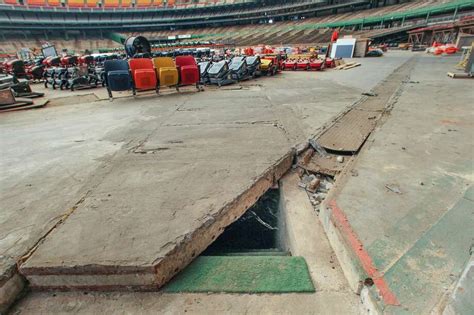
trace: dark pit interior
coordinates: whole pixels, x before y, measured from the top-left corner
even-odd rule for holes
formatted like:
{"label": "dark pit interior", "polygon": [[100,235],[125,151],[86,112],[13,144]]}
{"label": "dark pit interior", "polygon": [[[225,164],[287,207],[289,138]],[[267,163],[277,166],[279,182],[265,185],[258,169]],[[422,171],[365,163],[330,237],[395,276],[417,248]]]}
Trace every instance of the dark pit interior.
{"label": "dark pit interior", "polygon": [[281,218],[279,202],[280,200],[280,193],[279,189],[270,189],[250,208],[245,213],[245,214],[232,224],[226,228],[224,232],[201,254],[205,256],[216,255],[289,255],[283,246],[284,230],[284,225]]}

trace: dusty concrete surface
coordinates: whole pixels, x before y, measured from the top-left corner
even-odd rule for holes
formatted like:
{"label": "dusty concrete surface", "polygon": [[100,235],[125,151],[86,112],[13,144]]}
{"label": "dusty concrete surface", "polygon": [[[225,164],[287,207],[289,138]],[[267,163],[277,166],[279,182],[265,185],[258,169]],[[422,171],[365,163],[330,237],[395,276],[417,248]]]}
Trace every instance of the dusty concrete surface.
{"label": "dusty concrete surface", "polygon": [[[471,81],[450,79],[445,75],[456,63],[458,58],[420,55],[410,77],[411,83],[406,84],[385,124],[376,130],[356,162],[354,176],[349,175],[339,194],[335,198],[338,208],[344,213],[352,230],[343,231],[349,240],[348,244],[357,244],[356,238],[361,242],[367,255],[361,254],[361,248],[352,248],[357,253],[366,271],[374,267],[379,275],[376,291],[385,297],[392,296],[392,305],[382,305],[388,313],[414,313],[421,314],[442,310],[442,302],[452,289],[468,259],[473,240],[473,180],[472,101],[474,95]],[[359,279],[363,280],[368,274],[359,274]]]}
{"label": "dusty concrete surface", "polygon": [[[58,242],[65,250],[60,253],[74,263],[77,256],[102,250],[96,262],[108,263],[107,252],[111,249],[120,255],[120,243],[125,237],[134,247],[141,235],[140,246],[155,245],[144,230],[155,224],[169,226],[162,220],[172,218],[174,205],[179,219],[189,215],[182,207],[204,208],[218,205],[221,190],[237,192],[257,174],[287,151],[294,144],[306,139],[325,123],[359,98],[361,93],[384,76],[361,77],[359,73],[348,71],[313,73],[285,73],[281,76],[250,81],[241,89],[224,89],[195,94],[189,93],[119,99],[114,102],[98,102],[47,107],[41,110],[4,114],[0,118],[2,157],[2,204],[6,210],[1,215],[1,247],[3,271],[9,268],[55,225],[64,214],[69,214],[76,204],[86,198],[60,228],[48,235],[46,243],[36,251],[39,264],[62,265],[62,260],[43,249],[55,242],[53,235],[60,235],[70,223],[75,234],[68,236],[69,242]],[[412,54],[395,53],[379,59],[363,59],[363,66],[378,68],[382,65],[394,69]],[[140,265],[141,252],[134,256],[127,255],[126,259]],[[161,216],[155,211],[157,202],[169,214]],[[127,206],[116,208],[107,205],[123,200]],[[103,206],[113,212],[101,213],[95,205]],[[100,235],[108,236],[101,243],[93,243]],[[148,180],[146,186],[142,180],[142,190],[137,186],[139,178]],[[343,85],[348,79],[352,82],[359,81],[352,87]],[[138,209],[145,212],[143,216],[136,215],[133,211]],[[230,180],[232,173],[242,181]],[[209,196],[209,190],[213,197],[200,199],[204,194]],[[109,230],[108,225],[120,228]],[[240,173],[245,168],[246,175]],[[123,216],[116,215],[118,210]]]}

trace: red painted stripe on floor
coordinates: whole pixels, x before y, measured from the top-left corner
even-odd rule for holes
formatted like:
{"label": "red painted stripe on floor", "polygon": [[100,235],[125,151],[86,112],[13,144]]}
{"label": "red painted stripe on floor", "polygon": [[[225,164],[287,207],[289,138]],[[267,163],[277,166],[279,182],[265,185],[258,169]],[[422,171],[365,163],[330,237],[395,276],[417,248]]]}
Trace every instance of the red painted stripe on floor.
{"label": "red painted stripe on floor", "polygon": [[341,231],[344,235],[349,243],[352,249],[361,262],[363,268],[369,277],[371,277],[383,300],[386,305],[401,305],[395,295],[391,290],[383,277],[375,266],[369,254],[365,249],[362,243],[352,228],[345,214],[338,206],[335,200],[330,200],[329,205],[332,209],[333,218],[334,218],[339,226]]}

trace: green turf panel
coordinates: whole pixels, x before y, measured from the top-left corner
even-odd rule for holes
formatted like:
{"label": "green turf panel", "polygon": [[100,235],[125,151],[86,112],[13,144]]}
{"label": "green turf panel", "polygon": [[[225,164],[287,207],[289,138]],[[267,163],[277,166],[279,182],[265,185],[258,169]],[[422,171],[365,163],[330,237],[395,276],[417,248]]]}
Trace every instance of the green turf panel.
{"label": "green turf panel", "polygon": [[315,290],[305,261],[303,257],[280,256],[202,256],[197,258],[194,262],[172,280],[164,289],[165,292],[216,292],[239,293],[280,293],[303,292],[315,292]]}

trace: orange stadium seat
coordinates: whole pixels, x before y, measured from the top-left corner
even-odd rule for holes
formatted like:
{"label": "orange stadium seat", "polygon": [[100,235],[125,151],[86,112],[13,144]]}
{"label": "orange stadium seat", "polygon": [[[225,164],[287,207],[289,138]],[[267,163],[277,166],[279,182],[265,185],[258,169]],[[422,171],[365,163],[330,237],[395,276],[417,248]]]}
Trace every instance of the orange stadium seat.
{"label": "orange stadium seat", "polygon": [[89,7],[97,7],[97,0],[86,0],[86,6]]}
{"label": "orange stadium seat", "polygon": [[136,4],[138,7],[151,6],[152,0],[137,0]]}
{"label": "orange stadium seat", "polygon": [[27,5],[32,6],[44,6],[45,4],[45,0],[27,0],[26,3]]}
{"label": "orange stadium seat", "polygon": [[68,0],[67,3],[69,7],[84,7],[85,5],[85,4],[84,0]]}
{"label": "orange stadium seat", "polygon": [[5,4],[13,4],[13,5],[17,4],[17,0],[5,0],[5,2],[4,0]]}
{"label": "orange stadium seat", "polygon": [[154,6],[163,6],[163,0],[155,0],[154,2]]}
{"label": "orange stadium seat", "polygon": [[60,0],[47,0],[48,5],[51,6],[60,6],[61,4]]}
{"label": "orange stadium seat", "polygon": [[103,2],[103,6],[106,7],[119,7],[120,3],[119,4],[119,0],[104,0]]}
{"label": "orange stadium seat", "polygon": [[129,7],[131,6],[131,0],[121,0],[121,7],[126,7],[124,8]]}
{"label": "orange stadium seat", "polygon": [[167,5],[170,6],[174,6],[175,4],[175,0],[168,0]]}

